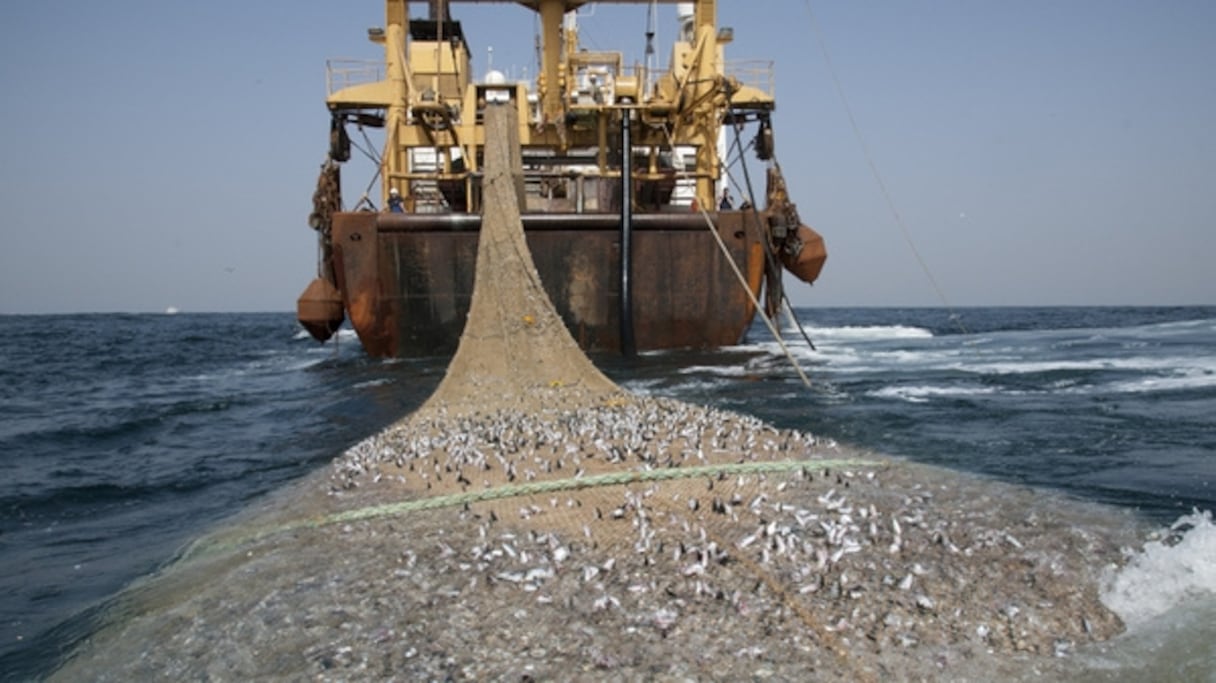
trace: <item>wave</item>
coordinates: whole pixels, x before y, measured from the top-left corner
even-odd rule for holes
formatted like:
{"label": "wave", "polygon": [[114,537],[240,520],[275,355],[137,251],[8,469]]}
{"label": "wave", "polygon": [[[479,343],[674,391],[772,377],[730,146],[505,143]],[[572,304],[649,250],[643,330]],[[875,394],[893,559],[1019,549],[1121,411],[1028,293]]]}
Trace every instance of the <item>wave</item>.
{"label": "wave", "polygon": [[1216,372],[1216,365],[1213,358],[1205,358],[1193,356],[1175,356],[1171,357],[1151,356],[1133,356],[1124,358],[1107,357],[1086,359],[1030,360],[1004,359],[990,362],[958,363],[949,368],[966,372],[989,375],[1028,374],[1063,372],[1123,370],[1146,371],[1174,371],[1193,367],[1199,371]]}
{"label": "wave", "polygon": [[1200,318],[1196,319],[1165,322],[1142,326],[1139,328],[1148,331],[1158,330],[1172,332],[1181,330],[1184,331],[1193,331],[1216,332],[1216,318]]}
{"label": "wave", "polygon": [[935,397],[959,397],[1002,394],[1025,393],[1018,391],[1000,390],[993,387],[973,387],[926,385],[914,385],[912,386],[890,386],[866,392],[868,396],[880,398],[893,398],[915,403],[924,403]]}
{"label": "wave", "polygon": [[[965,362],[959,359],[966,353],[956,348],[915,348],[884,350],[872,350],[845,345],[820,344],[813,351],[803,343],[787,343],[788,352],[805,368],[812,366],[822,367],[832,373],[853,373],[884,372],[894,369],[906,369],[927,370],[938,369],[953,370]],[[769,340],[748,346],[747,350],[763,352],[765,361],[754,361],[749,364],[754,368],[766,363],[769,368],[779,368],[783,365],[788,366],[785,354],[779,345]]]}
{"label": "wave", "polygon": [[1145,377],[1140,379],[1109,383],[1094,388],[1104,393],[1149,393],[1154,392],[1177,391],[1212,388],[1216,387],[1216,373],[1209,371],[1192,372],[1171,376]]}
{"label": "wave", "polygon": [[739,364],[735,365],[696,365],[684,366],[676,369],[680,374],[691,375],[706,374],[724,377],[743,377],[751,374],[755,374],[755,370],[750,369],[746,364]]}
{"label": "wave", "polygon": [[47,443],[64,445],[83,444],[94,450],[103,444],[118,440],[135,442],[145,433],[172,426],[179,420],[188,416],[224,413],[250,404],[251,400],[238,396],[225,396],[201,397],[164,402],[151,401],[135,402],[115,409],[78,413],[62,409],[57,419],[43,419],[32,423],[25,430],[4,435],[5,440],[17,443]]}
{"label": "wave", "polygon": [[43,486],[37,490],[27,493],[16,493],[0,498],[0,508],[16,512],[22,518],[36,518],[45,514],[53,518],[63,517],[70,510],[95,510],[98,506],[115,505],[126,506],[137,500],[143,504],[166,495],[177,496],[210,486],[215,482],[204,479],[177,478],[159,483],[102,483],[61,486]]}
{"label": "wave", "polygon": [[234,379],[281,377],[284,372],[288,373],[302,371],[327,362],[333,355],[333,349],[318,345],[314,348],[306,350],[304,356],[283,353],[277,349],[268,349],[252,352],[258,357],[239,364],[228,364],[201,372],[181,376],[182,381],[200,383],[226,382]]}
{"label": "wave", "polygon": [[842,340],[859,341],[905,339],[924,339],[934,337],[933,332],[926,328],[900,325],[887,326],[873,325],[822,327],[803,325],[803,329],[812,340]]}
{"label": "wave", "polygon": [[[351,328],[343,327],[337,330],[334,337],[343,342],[353,340],[357,340],[357,332]],[[293,336],[292,339],[297,341],[304,340],[315,340],[307,330],[300,327]]]}
{"label": "wave", "polygon": [[925,403],[935,398],[991,396],[1029,396],[1054,394],[1097,395],[1132,394],[1216,388],[1216,374],[1202,373],[1163,377],[1144,377],[1132,380],[1095,384],[1084,384],[1076,378],[1055,381],[1040,388],[1015,388],[992,386],[972,386],[921,384],[903,385],[894,384],[865,392],[867,396],[884,399],[898,399],[914,403]]}
{"label": "wave", "polygon": [[391,378],[376,378],[359,382],[352,385],[352,389],[361,389],[394,384],[395,380]]}
{"label": "wave", "polygon": [[1150,542],[1121,569],[1109,575],[1101,593],[1101,600],[1120,616],[1132,631],[1169,611],[1197,599],[1211,601],[1216,599],[1216,530],[1211,511],[1197,511],[1179,518],[1159,540]]}
{"label": "wave", "polygon": [[[722,381],[689,378],[676,382],[668,380],[624,380],[620,384],[630,391],[641,396],[665,396],[674,393],[685,397],[693,395],[717,394],[723,386]],[[707,368],[703,370],[710,371],[720,370],[723,368]]]}

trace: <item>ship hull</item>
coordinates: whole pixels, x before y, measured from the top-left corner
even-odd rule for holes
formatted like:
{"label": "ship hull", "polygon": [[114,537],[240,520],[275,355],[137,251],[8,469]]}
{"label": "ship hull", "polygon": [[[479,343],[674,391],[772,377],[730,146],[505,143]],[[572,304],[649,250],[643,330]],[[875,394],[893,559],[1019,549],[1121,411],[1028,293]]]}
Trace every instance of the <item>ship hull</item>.
{"label": "ship hull", "polygon": [[[472,297],[480,216],[464,214],[408,214],[351,212],[334,214],[332,235],[335,275],[346,313],[368,354],[381,357],[409,357],[452,354],[459,342]],[[632,329],[637,350],[720,347],[740,343],[756,311],[732,264],[736,265],[753,297],[759,295],[764,273],[764,246],[752,212],[721,212],[713,215],[714,228],[726,248],[724,253],[701,214],[640,214],[633,217],[631,237]],[[523,219],[526,238],[542,284],[575,340],[585,351],[614,353],[622,349],[620,217],[609,214],[526,214]]]}

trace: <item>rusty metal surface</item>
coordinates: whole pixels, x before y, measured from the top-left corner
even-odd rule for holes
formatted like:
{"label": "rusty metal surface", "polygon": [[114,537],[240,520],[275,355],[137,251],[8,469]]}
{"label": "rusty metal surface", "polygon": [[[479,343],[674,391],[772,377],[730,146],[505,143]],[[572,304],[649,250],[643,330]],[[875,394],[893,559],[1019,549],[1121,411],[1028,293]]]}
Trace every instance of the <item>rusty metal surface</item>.
{"label": "rusty metal surface", "polygon": [[307,330],[314,339],[323,342],[329,339],[337,330],[344,320],[344,304],[340,293],[334,285],[324,278],[318,277],[309,284],[297,301],[297,317],[302,326]]}
{"label": "rusty metal surface", "polygon": [[[468,312],[477,250],[478,216],[448,215],[437,218],[367,213],[337,214],[334,220],[334,247],[340,285],[351,321],[369,354],[376,356],[446,355],[455,350]],[[634,238],[635,334],[638,349],[703,348],[738,344],[753,319],[754,307],[698,214],[647,214],[636,217]],[[570,331],[584,350],[619,351],[619,232],[615,216],[599,214],[560,217],[548,214],[524,216],[527,240],[543,285]],[[754,293],[759,291],[763,268],[763,249],[751,230],[744,230],[744,214],[726,211],[718,216],[718,230]]]}
{"label": "rusty metal surface", "polygon": [[827,253],[823,237],[811,228],[805,225],[799,225],[796,232],[796,243],[800,246],[796,252],[791,253],[783,249],[781,253],[782,263],[786,269],[804,282],[813,283],[818,277],[826,261]]}
{"label": "rusty metal surface", "polygon": [[386,357],[396,355],[395,329],[392,324],[395,317],[390,290],[385,290],[381,279],[379,235],[376,225],[378,214],[369,212],[335,213],[332,231],[334,260],[338,288],[342,293],[348,317],[359,336],[367,353],[373,356]]}

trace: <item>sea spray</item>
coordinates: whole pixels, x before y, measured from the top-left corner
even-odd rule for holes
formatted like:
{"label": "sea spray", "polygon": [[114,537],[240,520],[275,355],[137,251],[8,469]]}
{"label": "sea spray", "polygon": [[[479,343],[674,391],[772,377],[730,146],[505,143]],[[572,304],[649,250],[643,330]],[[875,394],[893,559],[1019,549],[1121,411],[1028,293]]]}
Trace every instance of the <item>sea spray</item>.
{"label": "sea spray", "polygon": [[1185,603],[1198,599],[1208,601],[1216,600],[1216,530],[1211,511],[1195,511],[1191,514],[1181,517],[1157,540],[1151,541],[1122,568],[1111,572],[1100,595],[1103,603],[1120,615],[1130,630],[1134,631],[1161,615]]}

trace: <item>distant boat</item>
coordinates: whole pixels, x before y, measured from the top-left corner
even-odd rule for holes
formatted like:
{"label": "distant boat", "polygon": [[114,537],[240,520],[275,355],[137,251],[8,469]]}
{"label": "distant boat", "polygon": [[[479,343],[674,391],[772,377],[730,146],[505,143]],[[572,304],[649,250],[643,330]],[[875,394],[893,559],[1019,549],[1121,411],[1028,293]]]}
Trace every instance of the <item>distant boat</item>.
{"label": "distant boat", "polygon": [[[719,347],[739,343],[751,323],[763,291],[765,312],[773,316],[784,297],[782,275],[786,270],[807,283],[815,281],[827,256],[822,237],[801,222],[775,159],[771,115],[775,107],[771,62],[725,62],[722,54],[735,32],[716,26],[717,0],[678,4],[680,31],[666,71],[649,64],[627,67],[622,53],[583,49],[578,42],[577,11],[586,0],[518,0],[538,15],[541,70],[535,83],[512,82],[495,70],[476,81],[461,23],[448,16],[449,2],[431,2],[426,18],[409,18],[407,0],[386,0],[385,26],[368,30],[368,38],[385,47],[385,60],[366,63],[338,60],[328,63],[329,153],[318,179],[310,225],[319,233],[319,275],[298,299],[298,319],[321,342],[330,337],[347,316],[371,356],[417,356],[454,352],[468,314],[482,213],[483,111],[487,102],[505,101],[518,108],[524,229],[541,282],[575,339],[584,349],[600,351]],[[384,129],[385,143],[376,158],[381,186],[378,205],[365,195],[354,208],[343,208],[339,164],[350,159],[353,143],[346,127]],[[749,146],[767,166],[763,199],[748,195],[737,208],[728,195],[728,131],[737,151]],[[741,138],[744,127],[756,130],[750,143]]]}
{"label": "distant boat", "polygon": [[173,315],[178,313],[179,309],[174,306],[170,306],[166,308],[165,313],[167,315]]}

